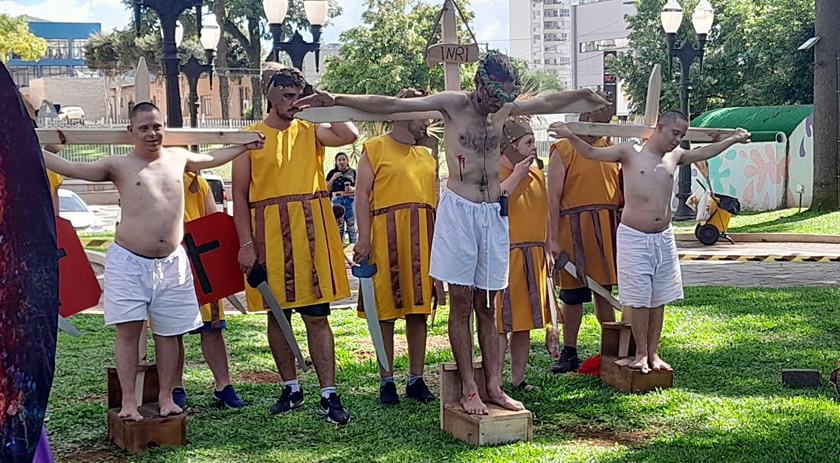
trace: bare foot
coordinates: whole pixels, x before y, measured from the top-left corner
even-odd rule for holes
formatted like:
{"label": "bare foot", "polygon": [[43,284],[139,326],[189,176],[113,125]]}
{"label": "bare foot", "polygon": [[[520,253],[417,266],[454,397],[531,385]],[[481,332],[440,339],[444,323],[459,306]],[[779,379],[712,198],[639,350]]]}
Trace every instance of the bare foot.
{"label": "bare foot", "polygon": [[516,411],[524,410],[525,408],[521,402],[514,400],[508,396],[500,389],[497,394],[491,394],[488,390],[487,402],[495,404],[500,406],[506,409]]}
{"label": "bare foot", "polygon": [[633,360],[629,366],[631,368],[640,370],[644,374],[650,373],[650,369],[648,361],[648,357],[645,355],[640,357],[637,355]]}
{"label": "bare foot", "polygon": [[160,416],[163,417],[179,414],[183,412],[183,410],[173,402],[171,398],[167,401],[160,400]]}
{"label": "bare foot", "polygon": [[615,365],[616,364],[620,366],[628,366],[633,362],[633,358],[629,357],[625,357],[615,361]]}
{"label": "bare foot", "polygon": [[468,414],[479,415],[484,415],[488,414],[488,410],[485,404],[481,400],[477,393],[473,393],[464,396],[459,400],[464,409]]}
{"label": "bare foot", "polygon": [[667,363],[662,360],[662,359],[655,353],[650,356],[650,366],[652,370],[657,371],[672,371],[672,367]]}
{"label": "bare foot", "polygon": [[123,406],[119,412],[118,417],[129,421],[133,421],[138,422],[143,420],[144,418],[136,406]]}

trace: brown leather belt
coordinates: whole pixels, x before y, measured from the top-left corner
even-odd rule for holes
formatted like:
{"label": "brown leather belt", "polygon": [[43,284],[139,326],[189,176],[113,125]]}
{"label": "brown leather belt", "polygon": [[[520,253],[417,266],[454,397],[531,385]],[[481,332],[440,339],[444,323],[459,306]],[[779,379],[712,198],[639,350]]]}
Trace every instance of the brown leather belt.
{"label": "brown leather belt", "polygon": [[604,243],[599,213],[603,210],[610,211],[610,232],[612,237],[613,255],[616,256],[616,234],[617,210],[618,206],[609,204],[594,204],[566,209],[560,211],[561,216],[566,215],[570,215],[573,246],[573,259],[577,272],[576,278],[583,284],[587,285],[585,254],[581,228],[580,215],[584,212],[588,212],[593,222],[594,231],[600,253],[601,261],[606,275],[610,274],[609,268],[606,255],[604,251]]}
{"label": "brown leather belt", "polygon": [[[545,242],[536,241],[528,242],[512,243],[510,246],[511,250],[518,249],[523,253],[524,270],[526,277],[526,283],[532,320],[535,328],[543,328],[542,312],[538,294],[538,283],[535,276],[535,268],[531,249],[536,247],[542,249],[543,253],[545,252]],[[513,331],[512,314],[512,306],[510,292],[510,286],[502,292],[502,319],[505,332],[509,332]]]}

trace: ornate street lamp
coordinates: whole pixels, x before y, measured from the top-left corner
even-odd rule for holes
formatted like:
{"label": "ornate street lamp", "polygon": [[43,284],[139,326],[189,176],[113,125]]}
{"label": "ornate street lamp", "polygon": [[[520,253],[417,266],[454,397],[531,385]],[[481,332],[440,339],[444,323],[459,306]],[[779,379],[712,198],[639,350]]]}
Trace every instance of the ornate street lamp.
{"label": "ornate street lamp", "polygon": [[[135,24],[135,32],[139,37],[142,17],[140,12],[143,7],[151,9],[157,13],[161,24],[161,29],[163,36],[163,49],[164,55],[162,61],[166,85],[167,123],[168,127],[182,127],[183,123],[182,118],[180,91],[178,81],[180,61],[177,55],[176,34],[176,22],[184,11],[191,8],[195,8],[197,29],[202,30],[201,11],[203,0],[131,0],[134,8]],[[183,28],[180,35],[183,36]]]}
{"label": "ornate street lamp", "polygon": [[273,44],[272,51],[266,60],[279,62],[279,54],[281,50],[288,54],[294,67],[302,71],[304,58],[310,51],[315,53],[316,72],[319,71],[320,45],[321,30],[326,18],[328,4],[328,0],[304,0],[303,2],[313,39],[311,43],[305,41],[299,33],[295,31],[291,40],[286,42],[282,42],[283,26],[288,9],[288,0],[264,0],[263,4],[273,38]]}
{"label": "ornate street lamp", "polygon": [[[697,47],[687,38],[680,45],[676,45],[676,35],[683,20],[683,11],[677,0],[668,0],[661,12],[660,17],[663,28],[666,33],[669,57],[669,73],[673,62],[673,58],[678,58],[681,65],[681,109],[683,113],[690,117],[690,68],[695,58],[699,58],[700,68],[702,73],[702,64],[706,40],[714,21],[714,10],[708,0],[700,0],[692,13],[692,24],[696,33]],[[680,167],[678,186],[679,190],[677,197],[679,201],[675,219],[689,219],[694,216],[693,212],[684,204],[690,195],[691,185],[691,165],[684,165]],[[684,140],[680,146],[685,149],[690,149],[690,143]]]}

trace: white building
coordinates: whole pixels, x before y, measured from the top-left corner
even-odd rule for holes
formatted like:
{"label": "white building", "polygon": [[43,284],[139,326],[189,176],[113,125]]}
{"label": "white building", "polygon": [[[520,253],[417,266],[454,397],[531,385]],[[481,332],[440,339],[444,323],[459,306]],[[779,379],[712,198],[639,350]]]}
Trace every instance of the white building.
{"label": "white building", "polygon": [[319,71],[316,73],[315,58],[315,53],[309,53],[305,56],[303,66],[303,71],[307,81],[317,87],[321,76],[325,70],[326,59],[328,56],[337,55],[339,48],[339,44],[335,43],[328,44],[322,44],[319,55]]}
{"label": "white building", "polygon": [[[608,90],[611,82],[609,70],[605,73],[605,53],[627,51],[629,44],[627,39],[629,32],[624,16],[635,14],[635,6],[630,0],[509,0],[511,55],[528,61],[530,68],[553,71],[568,89],[587,88],[604,90],[606,82]],[[618,101],[618,115],[626,114],[627,104],[620,90],[620,82],[616,82]]]}

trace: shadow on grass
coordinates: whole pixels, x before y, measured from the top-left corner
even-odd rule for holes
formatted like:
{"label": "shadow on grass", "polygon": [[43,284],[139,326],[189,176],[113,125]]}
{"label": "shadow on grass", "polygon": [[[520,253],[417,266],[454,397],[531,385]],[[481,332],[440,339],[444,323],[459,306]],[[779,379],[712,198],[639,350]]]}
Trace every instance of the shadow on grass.
{"label": "shadow on grass", "polygon": [[779,217],[761,222],[753,223],[732,227],[728,229],[728,233],[772,232],[782,232],[796,229],[795,225],[806,220],[817,218],[832,213],[829,211],[814,211],[807,210],[790,215]]}

